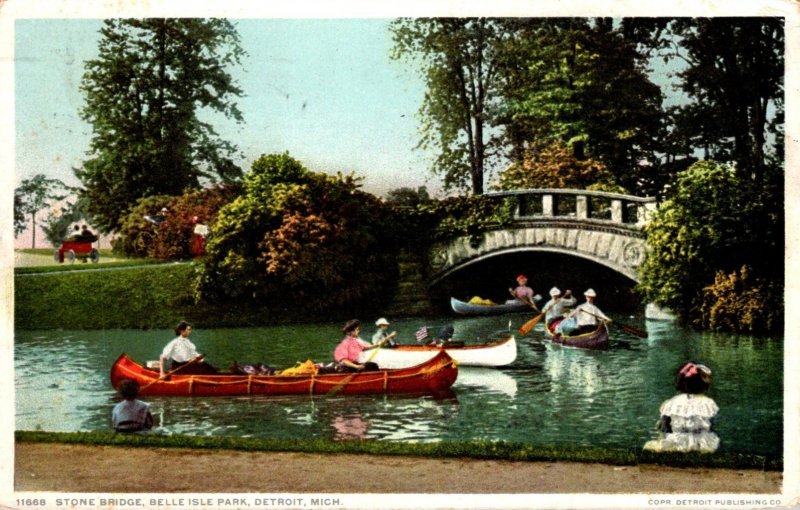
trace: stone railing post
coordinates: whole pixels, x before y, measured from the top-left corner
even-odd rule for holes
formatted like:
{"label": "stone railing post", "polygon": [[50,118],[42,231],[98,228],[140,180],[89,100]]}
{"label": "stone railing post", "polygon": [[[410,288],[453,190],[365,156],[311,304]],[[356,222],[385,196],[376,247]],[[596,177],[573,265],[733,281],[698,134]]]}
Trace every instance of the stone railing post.
{"label": "stone railing post", "polygon": [[552,194],[543,194],[542,197],[542,216],[554,216],[554,202]]}
{"label": "stone railing post", "polygon": [[611,221],[615,223],[623,223],[623,205],[621,200],[611,200]]}
{"label": "stone railing post", "polygon": [[637,225],[641,226],[650,221],[653,215],[656,211],[658,207],[656,202],[646,202],[638,206],[638,212]]}
{"label": "stone railing post", "polygon": [[588,197],[584,195],[577,195],[576,198],[576,219],[588,219],[588,213],[589,215],[588,206]]}

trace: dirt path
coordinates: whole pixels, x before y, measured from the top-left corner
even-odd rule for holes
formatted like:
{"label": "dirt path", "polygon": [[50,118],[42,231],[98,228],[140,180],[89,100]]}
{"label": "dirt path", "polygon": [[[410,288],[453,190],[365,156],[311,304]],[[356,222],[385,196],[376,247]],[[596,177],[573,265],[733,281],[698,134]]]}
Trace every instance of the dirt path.
{"label": "dirt path", "polygon": [[697,468],[671,468],[652,465],[622,466],[552,462],[526,462],[357,455],[322,455],[312,454],[134,448],[36,443],[16,443],[14,483],[16,491],[101,492],[118,493],[134,492],[263,493],[443,493],[506,494],[623,493],[672,494],[736,493],[777,494],[781,491],[782,473],[765,471]]}

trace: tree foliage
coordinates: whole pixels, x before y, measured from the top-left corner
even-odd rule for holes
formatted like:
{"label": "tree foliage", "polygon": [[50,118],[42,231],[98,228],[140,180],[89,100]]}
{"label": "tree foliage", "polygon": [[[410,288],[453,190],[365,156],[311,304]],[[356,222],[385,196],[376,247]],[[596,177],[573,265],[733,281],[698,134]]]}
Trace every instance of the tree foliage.
{"label": "tree foliage", "polygon": [[80,115],[93,127],[89,158],[75,173],[84,185],[89,209],[101,229],[108,231],[119,229],[123,218],[140,198],[155,195],[179,195],[187,189],[198,189],[202,181],[230,182],[241,177],[241,171],[233,162],[236,150],[233,144],[220,139],[206,117],[211,113],[242,121],[242,116],[232,98],[242,95],[226,68],[238,64],[243,54],[236,31],[229,21],[222,19],[188,19],[107,19],[102,27],[98,58],[87,62],[81,87],[87,101]]}
{"label": "tree foliage", "polygon": [[511,165],[500,173],[496,189],[503,190],[541,188],[557,188],[590,189],[620,192],[626,191],[615,184],[614,176],[603,163],[592,158],[578,159],[570,148],[561,142],[555,141],[548,144],[537,144],[526,149],[522,160]]}
{"label": "tree foliage", "polygon": [[783,301],[782,286],[776,285],[765,279],[754,276],[752,269],[747,265],[743,265],[740,269],[729,274],[720,271],[716,273],[713,284],[704,287],[700,313],[694,323],[700,328],[738,333],[757,333],[779,330],[783,324],[783,307],[778,305]]}
{"label": "tree foliage", "polygon": [[210,302],[251,301],[283,307],[299,306],[318,312],[334,309],[373,307],[388,300],[387,290],[395,285],[397,270],[394,239],[387,209],[378,198],[359,190],[358,181],[351,176],[333,176],[312,172],[287,154],[263,156],[254,162],[251,171],[245,176],[243,193],[221,211],[208,244],[204,270],[199,285],[200,297]]}
{"label": "tree foliage", "polygon": [[403,187],[391,190],[386,194],[386,204],[397,207],[415,207],[421,204],[426,203],[431,201],[431,198],[425,186],[420,186],[415,190],[408,187]]}
{"label": "tree foliage", "polygon": [[649,251],[640,269],[641,278],[640,289],[648,300],[670,308],[687,318],[698,312],[701,304],[702,289],[713,282],[715,273],[722,270],[727,275],[748,263],[757,274],[769,275],[771,281],[780,281],[782,251],[779,239],[763,232],[776,230],[776,225],[765,223],[764,204],[772,199],[739,178],[733,166],[701,161],[679,174],[674,194],[662,204],[652,219],[645,227]]}
{"label": "tree foliage", "polygon": [[644,19],[627,19],[623,21],[627,32],[645,48],[669,62],[679,62],[683,64],[676,74],[680,88],[690,100],[670,111],[671,145],[668,150],[689,155],[698,150],[703,152],[704,159],[735,162],[741,177],[761,185],[766,178],[765,172],[781,169],[766,164],[770,154],[778,154],[782,145],[784,116],[784,64],[785,42],[784,19],[775,17],[745,17],[737,18],[716,17],[712,18]]}
{"label": "tree foliage", "polygon": [[605,164],[620,186],[647,194],[663,185],[666,180],[659,168],[660,139],[664,136],[661,90],[649,78],[645,54],[607,19],[549,18],[543,19],[521,18],[402,19],[393,25],[396,57],[418,57],[428,88],[421,111],[423,122],[422,146],[433,148],[439,153],[433,170],[444,175],[446,189],[465,187],[469,181],[475,194],[482,193],[485,170],[506,161],[520,162],[528,152],[558,141],[570,146],[579,160],[589,156]]}
{"label": "tree foliage", "polygon": [[504,128],[513,163],[519,162],[531,152],[547,147],[555,141],[571,147],[576,159],[591,158],[603,163],[612,174],[617,184],[635,192],[650,194],[665,182],[658,166],[659,141],[663,134],[662,91],[650,80],[648,64],[644,53],[607,19],[571,18],[519,20],[516,36],[507,42],[504,60],[499,72],[503,78],[501,112],[496,122]]}
{"label": "tree foliage", "polygon": [[63,182],[57,179],[47,177],[43,174],[37,174],[25,180],[15,189],[14,198],[15,236],[24,231],[24,218],[29,214],[32,233],[32,248],[35,248],[36,234],[36,217],[37,213],[54,202],[62,200],[66,197],[66,187]]}
{"label": "tree foliage", "polygon": [[422,122],[422,138],[420,146],[437,150],[434,172],[444,175],[445,189],[470,189],[476,195],[484,192],[484,175],[497,154],[499,136],[489,130],[493,102],[497,102],[497,45],[506,34],[501,20],[482,18],[405,18],[394,21],[391,28],[395,44],[393,57],[397,59],[418,59],[428,88],[420,111]]}

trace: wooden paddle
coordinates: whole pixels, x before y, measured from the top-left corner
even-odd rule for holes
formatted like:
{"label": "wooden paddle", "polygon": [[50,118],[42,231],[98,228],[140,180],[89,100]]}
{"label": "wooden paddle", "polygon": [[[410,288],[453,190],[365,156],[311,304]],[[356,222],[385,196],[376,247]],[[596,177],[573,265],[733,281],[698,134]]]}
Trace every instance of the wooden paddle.
{"label": "wooden paddle", "polygon": [[556,300],[553,304],[549,306],[543,311],[538,315],[521,326],[518,331],[522,336],[526,335],[539,323],[549,310],[570,293],[568,292],[563,295]]}
{"label": "wooden paddle", "polygon": [[621,323],[611,320],[607,320],[597,315],[580,308],[578,308],[575,310],[586,313],[599,319],[604,322],[612,324],[626,332],[642,338],[647,338],[648,334],[647,332],[630,325],[625,324]]}
{"label": "wooden paddle", "polygon": [[541,312],[535,304],[530,298],[521,298],[516,295],[513,290],[513,289],[508,288],[510,289],[508,289],[510,293],[514,298],[523,302],[527,304],[537,312]]}
{"label": "wooden paddle", "polygon": [[169,371],[162,376],[140,388],[140,391],[145,389],[155,383],[161,380],[166,380],[170,376],[175,373],[192,364],[202,359],[204,356],[201,354],[180,366],[174,369]]}

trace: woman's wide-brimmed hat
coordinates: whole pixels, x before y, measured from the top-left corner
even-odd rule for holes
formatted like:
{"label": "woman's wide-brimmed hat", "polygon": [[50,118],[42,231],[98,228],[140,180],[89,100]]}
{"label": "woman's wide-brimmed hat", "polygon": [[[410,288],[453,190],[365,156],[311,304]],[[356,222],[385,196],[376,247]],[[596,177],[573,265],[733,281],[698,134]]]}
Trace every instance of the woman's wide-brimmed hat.
{"label": "woman's wide-brimmed hat", "polygon": [[590,288],[584,292],[584,296],[589,297],[596,297],[596,295],[595,291],[591,288]]}
{"label": "woman's wide-brimmed hat", "polygon": [[550,288],[549,295],[554,296],[560,295],[561,291],[556,287]]}
{"label": "woman's wide-brimmed hat", "polygon": [[388,326],[390,324],[387,319],[383,318],[379,318],[375,323],[376,326],[380,326],[384,325]]}

